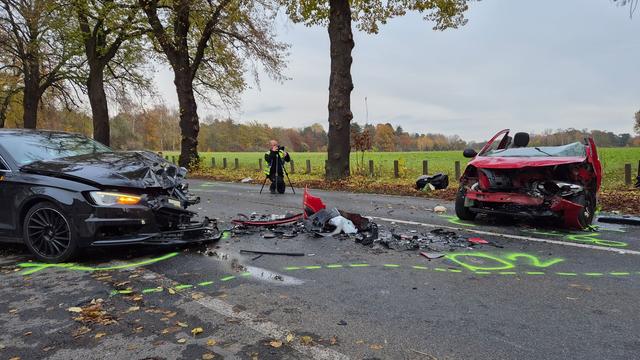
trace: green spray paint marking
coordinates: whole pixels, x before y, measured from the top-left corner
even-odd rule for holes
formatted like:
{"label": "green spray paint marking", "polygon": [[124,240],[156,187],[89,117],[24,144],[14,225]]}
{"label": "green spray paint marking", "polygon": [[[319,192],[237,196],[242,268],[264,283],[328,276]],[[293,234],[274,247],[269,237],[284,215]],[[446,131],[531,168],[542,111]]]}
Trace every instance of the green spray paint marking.
{"label": "green spray paint marking", "polygon": [[545,275],[545,272],[527,271],[529,272],[526,272],[527,275]]}
{"label": "green spray paint marking", "polygon": [[182,285],[178,285],[173,288],[176,290],[181,290],[189,288],[192,288],[193,286],[194,285],[186,284],[180,284]]}
{"label": "green spray paint marking", "polygon": [[98,271],[102,271],[117,270],[138,267],[155,263],[177,256],[179,252],[173,252],[162,256],[138,262],[114,266],[102,267],[95,267],[81,266],[74,263],[64,263],[54,264],[31,262],[23,263],[19,263],[18,267],[27,269],[21,272],[22,275],[29,275],[48,268],[61,268],[70,270],[91,272]]}
{"label": "green spray paint marking", "polygon": [[324,266],[329,269],[339,268],[343,268],[343,265],[339,264],[333,264],[329,265]]}
{"label": "green spray paint marking", "polygon": [[151,288],[143,289],[142,292],[144,294],[149,293],[162,292],[163,290],[162,286],[157,288]]}
{"label": "green spray paint marking", "polygon": [[349,264],[349,266],[354,268],[359,267],[368,267],[371,265],[367,264]]}
{"label": "green spray paint marking", "polygon": [[557,272],[554,274],[562,276],[575,276],[579,275],[577,273],[569,272]]}
{"label": "green spray paint marking", "polygon": [[588,272],[590,273],[585,273],[582,275],[589,276],[601,276],[605,275],[603,273],[593,272]]}
{"label": "green spray paint marking", "polygon": [[631,274],[628,272],[610,272],[609,274],[613,276],[627,276]]}
{"label": "green spray paint marking", "polygon": [[322,266],[305,266],[304,269],[310,270],[321,269],[322,269]]}
{"label": "green spray paint marking", "polygon": [[625,242],[599,239],[600,233],[596,232],[579,234],[573,233],[565,233],[554,231],[522,230],[525,232],[540,235],[552,236],[557,237],[561,237],[565,240],[575,242],[591,244],[600,246],[611,247],[625,247],[629,245]]}
{"label": "green spray paint marking", "polygon": [[[546,268],[565,260],[558,258],[542,261],[536,256],[524,253],[514,253],[504,254],[500,256],[482,252],[465,252],[459,253],[446,254],[445,258],[473,272],[480,270],[485,271],[495,271],[515,269],[517,259],[524,259],[528,261],[530,266],[541,268]],[[477,264],[478,260],[487,262],[489,264]]]}
{"label": "green spray paint marking", "polygon": [[384,264],[383,267],[390,268],[396,268],[400,267],[400,265],[394,264]]}
{"label": "green spray paint marking", "polygon": [[220,281],[221,281],[225,282],[233,279],[237,276],[230,275],[232,276],[227,276],[220,279]]}
{"label": "green spray paint marking", "polygon": [[196,285],[198,286],[208,286],[213,284],[215,282],[211,281],[203,281],[205,282],[201,282]]}
{"label": "green spray paint marking", "polygon": [[295,266],[291,266],[289,267],[285,267],[284,269],[285,271],[298,270],[302,269],[302,267]]}
{"label": "green spray paint marking", "polygon": [[461,220],[456,216],[444,215],[440,215],[441,217],[446,218],[448,222],[454,224],[462,226],[475,227],[478,225],[466,222],[465,222]]}

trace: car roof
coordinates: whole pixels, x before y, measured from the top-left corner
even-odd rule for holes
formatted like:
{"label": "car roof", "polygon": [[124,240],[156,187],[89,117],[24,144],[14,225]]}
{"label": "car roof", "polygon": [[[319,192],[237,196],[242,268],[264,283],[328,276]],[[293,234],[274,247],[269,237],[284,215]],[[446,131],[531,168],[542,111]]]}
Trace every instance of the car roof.
{"label": "car roof", "polygon": [[82,135],[82,134],[74,132],[68,132],[56,130],[38,129],[33,129],[13,128],[1,128],[0,131],[0,135],[4,134],[21,133],[45,134],[65,134]]}

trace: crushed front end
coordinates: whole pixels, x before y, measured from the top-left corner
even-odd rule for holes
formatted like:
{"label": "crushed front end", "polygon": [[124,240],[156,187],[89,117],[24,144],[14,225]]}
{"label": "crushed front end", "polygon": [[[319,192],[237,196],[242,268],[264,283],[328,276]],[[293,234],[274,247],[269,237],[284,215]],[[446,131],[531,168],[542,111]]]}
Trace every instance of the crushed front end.
{"label": "crushed front end", "polygon": [[216,220],[205,217],[199,220],[197,213],[186,209],[200,202],[199,198],[191,195],[185,178],[187,169],[177,167],[154,157],[155,162],[147,168],[139,170],[140,180],[144,187],[136,188],[109,188],[85,194],[92,205],[86,216],[81,216],[83,225],[79,227],[79,235],[84,239],[83,244],[93,246],[140,244],[169,245],[211,241],[218,239],[220,234]]}
{"label": "crushed front end", "polygon": [[567,228],[582,229],[591,223],[595,209],[597,185],[596,175],[591,165],[586,162],[580,162],[561,165],[526,167],[512,169],[506,168],[481,168],[469,166],[461,179],[461,192],[463,193],[464,207],[474,213],[494,214],[521,217],[542,217],[560,220]]}

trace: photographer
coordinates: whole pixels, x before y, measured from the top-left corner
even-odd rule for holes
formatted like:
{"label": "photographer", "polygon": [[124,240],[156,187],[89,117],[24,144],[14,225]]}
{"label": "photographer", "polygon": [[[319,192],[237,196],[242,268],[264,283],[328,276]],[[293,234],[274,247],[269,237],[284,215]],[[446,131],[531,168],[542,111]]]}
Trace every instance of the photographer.
{"label": "photographer", "polygon": [[281,194],[284,194],[286,185],[284,178],[284,163],[291,160],[289,155],[285,150],[285,146],[279,146],[277,140],[271,140],[269,144],[271,149],[265,153],[264,158],[266,162],[265,174],[271,182],[270,189],[271,194],[275,194],[276,190]]}

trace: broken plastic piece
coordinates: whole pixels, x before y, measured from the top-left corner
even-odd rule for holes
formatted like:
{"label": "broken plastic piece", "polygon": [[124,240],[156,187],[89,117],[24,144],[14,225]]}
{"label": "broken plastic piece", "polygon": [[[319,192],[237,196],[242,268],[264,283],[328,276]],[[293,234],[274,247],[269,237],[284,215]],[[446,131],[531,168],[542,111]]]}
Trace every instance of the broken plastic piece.
{"label": "broken plastic piece", "polygon": [[443,253],[435,252],[420,252],[420,255],[427,258],[428,259],[437,259],[443,257],[444,257],[444,255]]}
{"label": "broken plastic piece", "polygon": [[330,224],[336,227],[333,234],[338,234],[342,232],[346,234],[356,234],[358,231],[354,224],[349,220],[340,215],[329,220]]}
{"label": "broken plastic piece", "polygon": [[272,255],[293,256],[305,256],[305,254],[303,253],[289,252],[272,252],[266,251],[246,250],[240,250],[241,255],[242,254],[253,254],[268,255]]}
{"label": "broken plastic piece", "polygon": [[489,244],[489,241],[479,238],[475,238],[469,238],[468,241],[473,244]]}
{"label": "broken plastic piece", "polygon": [[303,205],[304,217],[305,219],[309,216],[314,214],[319,211],[326,208],[326,206],[319,197],[316,197],[310,194],[307,187],[305,187],[303,198]]}

